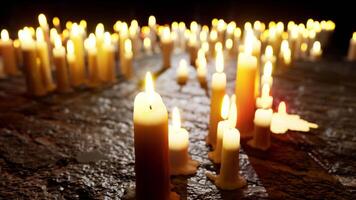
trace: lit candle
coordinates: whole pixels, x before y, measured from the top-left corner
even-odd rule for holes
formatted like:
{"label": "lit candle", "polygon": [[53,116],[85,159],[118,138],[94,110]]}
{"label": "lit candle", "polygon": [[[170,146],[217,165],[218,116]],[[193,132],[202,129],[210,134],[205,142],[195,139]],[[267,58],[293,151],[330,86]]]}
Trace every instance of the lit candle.
{"label": "lit candle", "polygon": [[270,45],[268,45],[265,50],[265,52],[263,56],[262,54],[261,61],[261,66],[265,66],[265,64],[269,61],[271,62],[272,66],[275,66],[276,60],[276,56],[274,56],[273,49],[274,48]]}
{"label": "lit candle", "polygon": [[[102,52],[104,60],[104,63],[101,69],[102,70],[101,77],[104,82],[108,83],[112,83],[116,82],[116,71],[115,52],[115,48],[111,41],[111,36],[109,32],[105,32],[104,35],[104,39],[102,47]],[[123,53],[122,62],[124,66],[124,62],[126,61],[124,55],[125,57],[125,53]],[[128,71],[124,71],[125,73],[123,74],[128,75],[128,73],[124,74]],[[131,51],[131,58],[132,56],[132,49]]]}
{"label": "lit candle", "polygon": [[0,45],[0,55],[1,53],[4,69],[4,71],[6,75],[15,76],[20,74],[20,72],[17,67],[16,57],[16,53],[13,45],[13,41],[10,39],[8,31],[5,29],[4,28],[1,32]]}
{"label": "lit candle", "polygon": [[76,62],[76,56],[74,52],[74,45],[72,40],[68,40],[67,43],[67,60],[69,68],[70,79],[72,86],[74,86],[76,87],[81,85],[84,84],[85,80],[85,75],[82,70],[82,69],[78,64],[78,62]]}
{"label": "lit candle", "polygon": [[351,39],[350,40],[348,54],[347,58],[349,61],[353,61],[356,60],[356,32],[354,32]]}
{"label": "lit candle", "polygon": [[100,79],[100,71],[98,63],[98,53],[97,49],[96,38],[94,34],[92,32],[86,40],[85,44],[85,48],[87,52],[88,60],[88,67],[89,85],[92,87],[96,87],[99,85],[100,85],[101,80]]}
{"label": "lit candle", "polygon": [[173,42],[171,36],[170,30],[169,27],[164,27],[162,32],[161,39],[161,45],[163,61],[163,68],[169,68],[171,65],[171,56],[173,49]]}
{"label": "lit candle", "polygon": [[214,150],[208,153],[208,158],[214,162],[215,163],[219,164],[221,161],[221,160],[222,140],[224,131],[229,126],[227,118],[229,114],[229,97],[226,93],[225,95],[221,106],[221,114],[220,112],[221,118],[222,120],[218,122],[217,130],[217,134],[216,147]]}
{"label": "lit candle", "polygon": [[206,143],[212,145],[214,149],[216,144],[217,130],[217,125],[219,121],[221,121],[220,111],[223,98],[225,94],[226,86],[226,76],[223,70],[224,70],[224,60],[222,51],[218,51],[216,57],[215,66],[216,64],[216,72],[213,74],[211,88],[211,94],[210,115],[209,131]]}
{"label": "lit candle", "polygon": [[143,41],[144,49],[145,53],[148,55],[152,55],[152,50],[151,41],[149,37],[145,37]]}
{"label": "lit candle", "polygon": [[26,75],[26,80],[27,90],[30,95],[37,96],[42,96],[46,95],[47,91],[43,82],[41,67],[39,65],[38,60],[37,62],[36,44],[32,37],[30,30],[27,28],[24,29],[19,31],[19,38],[21,41],[21,46],[23,58],[25,75]]}
{"label": "lit candle", "polygon": [[152,78],[150,73],[146,73],[146,86],[145,91],[141,92],[135,96],[133,113],[134,131],[135,163],[136,185],[136,199],[140,200],[145,199],[150,199],[165,200],[169,199],[170,193],[169,151],[168,136],[168,115],[166,107],[160,95],[154,91]]}
{"label": "lit candle", "polygon": [[54,17],[52,20],[53,25],[58,32],[61,31],[60,20],[58,17]]}
{"label": "lit candle", "polygon": [[254,118],[254,134],[253,139],[248,142],[249,145],[255,148],[262,150],[267,150],[270,146],[270,126],[273,113],[272,109],[270,109],[260,108],[256,110]]}
{"label": "lit candle", "polygon": [[58,92],[62,93],[69,92],[70,90],[70,84],[68,71],[65,54],[65,49],[62,45],[62,43],[61,39],[59,35],[57,35],[54,41],[55,41],[55,45],[53,51],[53,57],[54,65],[56,69],[57,89]]}
{"label": "lit candle", "polygon": [[140,29],[139,24],[138,26],[138,21],[134,19],[135,20],[132,20],[130,25],[129,30],[130,39],[132,43],[132,52],[134,56],[138,56],[140,52],[141,45],[141,41],[139,37]]}
{"label": "lit candle", "polygon": [[192,66],[196,66],[195,60],[197,59],[197,55],[199,47],[198,45],[197,38],[196,34],[191,33],[189,37],[188,44],[188,48],[190,60],[190,62]]}
{"label": "lit candle", "polygon": [[267,84],[271,87],[273,83],[272,70],[273,70],[272,63],[269,61],[268,60],[264,66],[263,73],[263,74],[261,78],[261,83],[262,85]]}
{"label": "lit candle", "polygon": [[253,130],[253,122],[255,107],[255,82],[257,66],[257,58],[251,55],[252,46],[248,41],[245,45],[245,52],[239,54],[238,58],[237,71],[236,85],[235,87],[236,101],[238,112],[239,112],[237,122],[237,126],[241,132],[241,137],[249,136],[249,132]]}
{"label": "lit candle", "polygon": [[291,50],[289,46],[289,44],[287,40],[283,40],[281,44],[280,53],[278,57],[278,64],[277,66],[282,69],[291,65]]}
{"label": "lit candle", "polygon": [[132,44],[130,39],[126,39],[125,44],[123,59],[124,59],[122,63],[124,64],[121,67],[121,71],[124,75],[127,79],[128,78],[132,77],[133,73],[133,57]]}
{"label": "lit candle", "polygon": [[320,42],[319,41],[315,41],[313,44],[312,48],[310,50],[310,59],[313,61],[319,60],[320,59],[322,55],[322,51]]}
{"label": "lit candle", "polygon": [[41,28],[43,32],[44,38],[44,40],[48,43],[50,42],[49,33],[49,27],[46,16],[42,13],[38,15],[38,21]]}
{"label": "lit candle", "polygon": [[209,36],[209,46],[213,48],[210,48],[210,56],[213,57],[215,56],[215,52],[216,53],[214,48],[218,38],[218,34],[216,30],[214,29],[212,29]]}
{"label": "lit candle", "polygon": [[43,77],[43,79],[45,86],[48,91],[53,91],[56,87],[53,81],[53,80],[50,61],[49,56],[48,45],[45,40],[43,31],[41,28],[37,28],[36,31],[36,45],[37,55],[40,61],[40,65]]}
{"label": "lit candle", "polygon": [[174,107],[172,114],[172,124],[169,128],[169,145],[170,169],[171,175],[188,175],[195,174],[197,170],[199,163],[196,161],[192,160],[188,153],[189,139],[189,134],[187,130],[181,127],[180,113],[177,107]]}
{"label": "lit candle", "polygon": [[207,67],[207,63],[204,50],[203,49],[199,49],[198,53],[198,57],[196,61],[197,70],[197,74],[198,80],[201,86],[202,87],[206,87],[206,83]]}
{"label": "lit candle", "polygon": [[239,173],[240,168],[239,163],[240,138],[240,134],[238,130],[234,128],[228,128],[224,130],[222,148],[221,161],[220,174],[216,176],[211,174],[207,174],[208,178],[212,179],[217,187],[223,190],[234,190],[246,186],[246,181]]}
{"label": "lit candle", "polygon": [[268,84],[264,84],[262,88],[262,95],[256,99],[256,106],[257,108],[261,108],[265,109],[272,108],[273,101],[273,97],[269,95],[270,91],[270,86]]}
{"label": "lit candle", "polygon": [[157,47],[157,27],[156,20],[155,16],[151,15],[150,17],[149,15],[148,21],[148,25],[150,29],[149,34],[150,37],[153,50],[154,50],[154,52]]}
{"label": "lit candle", "polygon": [[178,84],[183,85],[185,85],[189,77],[189,71],[187,61],[183,59],[181,59],[179,63],[179,65],[177,69],[177,80]]}

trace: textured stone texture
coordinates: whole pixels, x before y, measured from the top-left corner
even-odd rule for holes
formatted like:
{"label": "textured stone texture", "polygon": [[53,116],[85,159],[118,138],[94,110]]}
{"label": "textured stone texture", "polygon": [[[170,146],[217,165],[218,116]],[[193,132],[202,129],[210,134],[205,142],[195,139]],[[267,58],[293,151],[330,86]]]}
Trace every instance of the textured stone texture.
{"label": "textured stone texture", "polygon": [[[249,186],[235,191],[220,191],[204,176],[207,171],[219,171],[207,158],[209,148],[205,144],[204,139],[207,132],[209,113],[209,101],[208,92],[201,88],[195,77],[194,68],[186,86],[181,87],[176,84],[175,72],[179,59],[187,55],[175,55],[173,59],[173,68],[160,72],[155,84],[169,110],[174,106],[178,106],[182,111],[183,125],[190,133],[190,152],[193,158],[201,163],[196,175],[187,177],[172,177],[174,189],[184,199],[356,199],[356,193],[356,117],[356,77],[355,64],[332,61],[316,63],[300,62],[287,71],[275,75],[275,83],[272,91],[275,97],[275,105],[282,100],[286,101],[289,112],[300,114],[303,118],[319,124],[320,128],[308,133],[291,132],[287,134],[272,137],[272,148],[265,154],[248,148],[243,141],[240,157],[241,173],[247,180]],[[34,99],[24,95],[25,87],[23,78],[13,78],[0,81],[0,199],[121,199],[134,185],[134,168],[132,126],[132,112],[134,95],[142,88],[142,79],[147,69],[158,73],[161,63],[159,56],[147,57],[135,62],[137,76],[133,80],[127,81],[120,79],[116,85],[96,90],[83,89],[67,95],[53,95],[40,99]],[[228,60],[226,68],[228,79],[228,90],[231,95],[234,90],[235,69],[236,63]],[[211,64],[208,69],[210,74],[215,70]]]}

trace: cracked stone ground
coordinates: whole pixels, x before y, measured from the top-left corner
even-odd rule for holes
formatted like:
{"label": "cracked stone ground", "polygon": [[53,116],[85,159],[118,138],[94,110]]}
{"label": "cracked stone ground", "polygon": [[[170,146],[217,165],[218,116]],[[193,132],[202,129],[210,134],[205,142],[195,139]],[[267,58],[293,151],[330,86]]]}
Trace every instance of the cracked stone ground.
{"label": "cracked stone ground", "polygon": [[[161,95],[168,109],[177,106],[181,109],[183,125],[190,133],[190,155],[201,163],[196,175],[185,177],[180,176],[172,178],[174,190],[184,199],[356,199],[356,136],[356,77],[355,64],[336,61],[322,61],[317,63],[297,62],[293,68],[275,75],[272,91],[276,106],[281,100],[286,101],[289,112],[299,114],[303,118],[319,124],[320,128],[307,133],[291,132],[284,135],[273,136],[271,149],[267,152],[261,153],[247,147],[243,140],[240,155],[241,174],[246,178],[248,185],[243,189],[232,191],[220,191],[205,176],[205,171],[219,171],[206,157],[209,150],[204,141],[208,129],[209,109],[209,101],[208,92],[200,87],[192,67],[188,83],[183,87],[176,85],[175,72],[179,59],[188,57],[180,54],[173,57],[172,68],[159,74],[155,83],[156,89]],[[83,89],[71,94],[61,95],[53,95],[40,99],[33,99],[25,96],[25,82],[22,77],[0,80],[0,199],[122,199],[125,194],[134,184],[134,171],[132,113],[134,96],[142,89],[142,79],[147,69],[158,73],[161,63],[160,56],[144,57],[136,61],[136,77],[129,81],[121,79],[113,86],[95,90]],[[234,90],[235,61],[228,61],[225,68],[228,79],[228,90],[231,95]],[[209,74],[214,73],[214,66],[209,65]]]}

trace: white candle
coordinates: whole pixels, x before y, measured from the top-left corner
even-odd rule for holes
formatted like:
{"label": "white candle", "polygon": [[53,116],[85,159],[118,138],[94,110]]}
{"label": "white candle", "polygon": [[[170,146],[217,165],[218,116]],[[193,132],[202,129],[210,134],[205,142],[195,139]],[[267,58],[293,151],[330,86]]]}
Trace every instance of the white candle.
{"label": "white candle", "polygon": [[133,58],[132,43],[130,39],[126,39],[125,42],[124,47],[125,45],[124,49],[123,62],[122,61],[121,71],[124,75],[127,78],[131,78],[133,74]]}
{"label": "white candle", "polygon": [[187,61],[183,59],[181,59],[179,63],[179,65],[177,69],[177,75],[176,80],[177,78],[177,83],[181,85],[185,85],[189,77],[189,71]]}
{"label": "white candle", "polygon": [[173,42],[171,36],[170,30],[169,27],[164,27],[162,31],[161,40],[162,58],[162,64],[163,68],[169,68],[171,65],[171,56],[173,49]]}

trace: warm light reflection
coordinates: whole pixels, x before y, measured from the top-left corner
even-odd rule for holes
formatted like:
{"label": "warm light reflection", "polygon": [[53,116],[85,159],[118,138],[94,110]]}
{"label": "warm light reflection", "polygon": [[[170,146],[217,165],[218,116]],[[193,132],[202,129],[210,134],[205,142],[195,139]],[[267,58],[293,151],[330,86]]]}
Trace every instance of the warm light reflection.
{"label": "warm light reflection", "polygon": [[229,97],[226,93],[223,98],[222,104],[221,107],[221,112],[220,114],[223,120],[226,120],[229,114],[229,111],[230,101]]}

